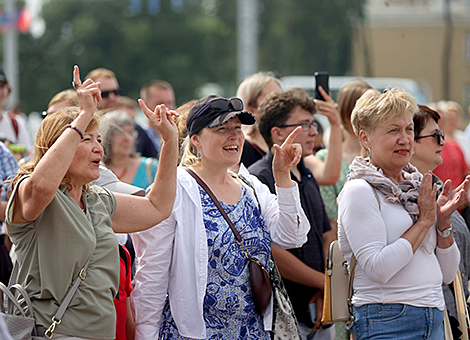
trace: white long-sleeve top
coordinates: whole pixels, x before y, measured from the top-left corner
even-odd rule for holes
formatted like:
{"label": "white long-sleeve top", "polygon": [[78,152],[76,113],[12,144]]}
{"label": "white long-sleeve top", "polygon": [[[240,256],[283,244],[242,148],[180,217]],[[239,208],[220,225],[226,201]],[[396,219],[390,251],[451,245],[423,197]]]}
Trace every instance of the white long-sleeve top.
{"label": "white long-sleeve top", "polygon": [[380,202],[379,206],[372,187],[364,180],[356,179],[346,183],[339,196],[338,236],[340,248],[349,262],[353,252],[357,259],[353,285],[354,291],[352,301],[353,305],[358,306],[374,303],[396,303],[407,304],[419,307],[436,307],[440,310],[444,310],[444,300],[441,286],[442,282],[449,283],[455,278],[459,262],[459,251],[455,243],[447,249],[437,248],[437,234],[435,226],[431,227],[426,238],[414,254],[410,243],[401,237],[412,225],[412,220],[408,213],[401,204],[395,204],[385,201],[384,195],[377,191]]}
{"label": "white long-sleeve top", "polygon": [[[170,301],[171,312],[181,335],[191,338],[202,339],[206,338],[206,329],[203,317],[203,300],[206,293],[208,252],[206,231],[203,220],[201,200],[197,183],[181,166],[178,170],[178,181],[176,198],[171,216],[167,219],[151,229],[133,234],[134,245],[139,264],[135,279],[135,288],[131,294],[131,300],[136,326],[136,340],[158,339],[162,311],[168,292]],[[254,176],[244,175],[255,188],[262,216],[266,223],[274,246],[283,249],[301,247],[306,241],[310,225],[301,207],[297,185],[294,181],[292,188],[277,188],[277,196],[270,193],[269,189]],[[272,324],[272,300],[264,316],[265,329],[270,331]],[[247,186],[245,187],[256,202],[252,189]]]}

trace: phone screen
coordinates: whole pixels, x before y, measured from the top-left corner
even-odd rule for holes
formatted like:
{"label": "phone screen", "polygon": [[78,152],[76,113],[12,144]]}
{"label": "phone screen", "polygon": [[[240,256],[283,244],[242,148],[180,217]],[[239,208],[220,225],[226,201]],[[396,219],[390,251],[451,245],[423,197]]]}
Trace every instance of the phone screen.
{"label": "phone screen", "polygon": [[318,88],[320,85],[327,93],[331,92],[329,90],[329,76],[328,72],[315,72],[314,77],[315,75],[315,83],[316,81],[315,90],[315,99],[324,100],[325,100],[319,91]]}

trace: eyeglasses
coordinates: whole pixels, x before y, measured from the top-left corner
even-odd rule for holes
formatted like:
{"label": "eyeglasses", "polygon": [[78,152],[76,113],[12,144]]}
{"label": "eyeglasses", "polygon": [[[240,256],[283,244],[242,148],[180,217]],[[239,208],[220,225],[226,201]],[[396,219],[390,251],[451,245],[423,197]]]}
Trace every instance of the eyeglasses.
{"label": "eyeglasses", "polygon": [[312,122],[307,122],[296,124],[282,125],[278,126],[281,128],[294,127],[301,126],[303,131],[308,133],[313,126],[316,129],[314,130],[318,130],[318,123],[314,121]]}
{"label": "eyeglasses", "polygon": [[418,140],[424,138],[431,137],[436,138],[438,144],[441,145],[442,145],[443,142],[445,142],[445,136],[444,131],[440,130],[437,130],[435,133],[428,135],[423,136],[415,137],[415,140]]}
{"label": "eyeglasses", "polygon": [[224,98],[218,98],[213,100],[212,100],[205,105],[193,116],[193,120],[207,112],[210,109],[214,109],[222,111],[239,111],[243,110],[244,106],[242,100],[238,98],[232,98],[228,100]]}
{"label": "eyeglasses", "polygon": [[108,97],[111,94],[109,93],[114,93],[115,96],[120,96],[121,94],[121,89],[118,88],[118,89],[107,91],[103,91],[101,92],[101,96],[103,99]]}

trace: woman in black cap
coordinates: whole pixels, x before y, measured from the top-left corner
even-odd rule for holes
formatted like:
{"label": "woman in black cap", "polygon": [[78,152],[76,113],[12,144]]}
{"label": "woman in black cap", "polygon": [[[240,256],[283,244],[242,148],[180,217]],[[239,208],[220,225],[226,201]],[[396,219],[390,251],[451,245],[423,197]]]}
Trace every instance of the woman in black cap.
{"label": "woman in black cap", "polygon": [[238,98],[227,99],[213,95],[202,98],[190,109],[187,119],[188,136],[183,147],[184,151],[178,173],[177,195],[171,216],[153,229],[133,235],[140,266],[136,276],[136,287],[131,297],[134,308],[136,323],[136,339],[270,339],[270,331],[272,324],[272,307],[270,303],[265,311],[258,312],[252,297],[252,290],[250,285],[248,260],[242,245],[238,244],[230,227],[207,193],[186,170],[191,170],[204,181],[219,201],[240,234],[244,244],[252,257],[256,257],[268,269],[271,243],[282,248],[300,247],[306,240],[308,222],[301,208],[297,186],[290,178],[290,168],[299,162],[301,155],[301,146],[292,142],[301,129],[295,129],[282,146],[276,146],[273,168],[277,186],[277,196],[270,194],[269,189],[252,176],[246,175],[242,178],[231,172],[229,168],[239,163],[245,138],[241,129],[242,124],[250,125],[255,122],[253,115],[243,109],[243,102]]}

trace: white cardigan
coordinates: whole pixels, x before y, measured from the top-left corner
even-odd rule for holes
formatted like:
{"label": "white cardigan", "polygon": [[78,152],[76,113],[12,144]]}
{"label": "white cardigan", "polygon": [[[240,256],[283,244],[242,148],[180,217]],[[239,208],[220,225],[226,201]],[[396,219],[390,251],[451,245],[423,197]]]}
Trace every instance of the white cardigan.
{"label": "white cardigan", "polygon": [[[136,340],[158,339],[162,312],[168,291],[170,301],[171,312],[181,336],[203,340],[206,336],[206,328],[203,316],[203,300],[206,293],[208,253],[206,232],[203,220],[201,201],[197,183],[183,168],[179,167],[177,193],[172,213],[170,217],[153,228],[132,235],[139,266],[135,278],[135,288],[131,294],[131,300],[136,326]],[[306,241],[310,225],[301,207],[297,185],[294,181],[292,188],[276,188],[278,196],[271,194],[268,188],[252,175],[244,175],[255,189],[261,208],[262,216],[267,226],[274,246],[284,249],[301,247]],[[265,329],[270,331],[272,324],[272,300],[264,316]],[[252,189],[245,185],[245,187],[256,202]]]}

